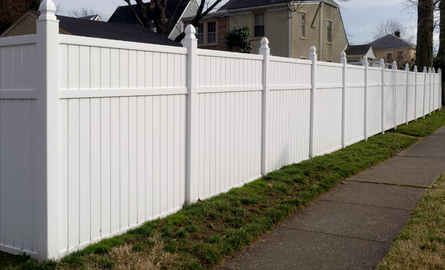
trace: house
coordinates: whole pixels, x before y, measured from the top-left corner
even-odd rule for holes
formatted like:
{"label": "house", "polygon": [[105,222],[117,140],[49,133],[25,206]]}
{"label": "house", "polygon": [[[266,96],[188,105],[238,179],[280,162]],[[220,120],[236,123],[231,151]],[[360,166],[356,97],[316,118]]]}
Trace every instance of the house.
{"label": "house", "polygon": [[412,64],[416,54],[416,45],[404,39],[400,38],[400,32],[396,31],[393,35],[389,34],[370,43],[374,49],[377,59],[383,58],[387,64],[396,61],[399,68],[403,69],[406,63]]}
{"label": "house", "polygon": [[[198,5],[196,0],[182,0],[182,5],[180,5],[181,0],[170,0],[167,2],[166,13],[167,20],[170,20],[174,14],[177,7],[180,6],[174,18],[173,19],[174,26],[168,37],[173,40],[180,34],[184,31],[184,26],[182,20],[183,18],[195,16],[198,9]],[[119,6],[112,15],[109,19],[108,22],[124,24],[139,24],[131,9],[128,5],[123,6]],[[139,7],[135,4],[131,6],[140,18],[141,14]],[[151,7],[149,8],[154,8],[153,2],[148,2],[144,4]],[[155,31],[155,26],[153,22],[151,24],[153,30]]]}
{"label": "house", "polygon": [[81,17],[79,18],[84,19],[98,21],[103,21],[101,17],[97,14],[93,15],[92,15]]}
{"label": "house", "polygon": [[[209,49],[227,51],[228,49],[224,35],[229,31],[229,14],[224,11],[217,11],[208,14],[200,20],[198,26],[196,30],[196,36],[198,40],[198,47],[204,49]],[[194,17],[189,17],[183,19],[185,27],[192,22]]]}
{"label": "house", "polygon": [[[138,25],[134,25],[111,23],[86,19],[61,16],[57,15],[57,19],[59,20],[59,33],[69,35],[73,35],[98,38],[136,42],[173,46],[181,46],[181,45],[165,37],[155,33]],[[22,16],[11,26],[0,35],[0,37],[5,37],[23,35],[36,34],[36,21],[41,13],[34,11],[29,11]]]}
{"label": "house", "polygon": [[376,55],[373,48],[371,44],[368,44],[364,45],[349,45],[347,49],[345,51],[348,63],[349,62],[362,62],[364,56],[367,56],[368,60],[369,61],[373,61],[376,59]]}
{"label": "house", "polygon": [[[261,39],[266,36],[269,39],[272,55],[279,56],[306,59],[311,45],[316,47],[319,60],[331,62],[339,62],[341,52],[346,49],[348,42],[338,4],[331,0],[322,0],[318,1],[306,0],[291,2],[284,0],[230,0],[218,10],[228,14],[229,26],[229,31],[235,27],[242,27],[246,26],[250,29],[254,47],[252,53],[258,53]],[[204,35],[208,34],[204,30]]]}

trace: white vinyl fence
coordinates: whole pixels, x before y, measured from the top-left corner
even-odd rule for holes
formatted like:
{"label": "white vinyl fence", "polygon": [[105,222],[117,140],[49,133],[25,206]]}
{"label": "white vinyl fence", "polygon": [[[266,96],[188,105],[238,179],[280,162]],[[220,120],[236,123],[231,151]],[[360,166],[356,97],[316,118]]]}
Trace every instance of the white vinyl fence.
{"label": "white vinyl fence", "polygon": [[192,203],[242,185],[283,166],[337,150],[416,119],[441,108],[441,74],[433,71],[412,72],[366,66],[347,65],[344,52],[340,64],[317,62],[315,48],[311,49],[308,61],[270,56],[267,38],[263,38],[259,55],[254,55],[198,49],[193,27],[187,28],[183,48],[60,35],[53,2],[46,0],[41,4],[42,14],[37,23],[37,35],[0,38],[0,250],[15,253],[25,252],[39,259],[56,258],[96,241],[121,233],[146,221],[170,214],[180,209],[184,203]]}

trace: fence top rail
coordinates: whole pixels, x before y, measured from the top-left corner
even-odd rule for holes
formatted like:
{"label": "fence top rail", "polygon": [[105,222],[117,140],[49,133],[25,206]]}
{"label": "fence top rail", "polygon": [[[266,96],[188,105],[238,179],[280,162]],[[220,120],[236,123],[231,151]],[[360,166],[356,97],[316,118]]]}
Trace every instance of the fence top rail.
{"label": "fence top rail", "polygon": [[370,67],[369,66],[368,71],[380,71],[381,73],[382,69],[381,67]]}
{"label": "fence top rail", "polygon": [[320,66],[324,66],[333,67],[342,68],[343,66],[343,64],[335,63],[321,61],[317,61],[317,65]]}
{"label": "fence top rail", "polygon": [[0,37],[0,47],[15,46],[21,45],[36,44],[37,42],[37,35],[35,34],[31,35],[14,36],[10,37]]}
{"label": "fence top rail", "polygon": [[275,62],[290,63],[298,64],[311,65],[312,63],[313,62],[309,60],[299,59],[291,58],[275,56],[271,56],[270,59],[271,62]]}
{"label": "fence top rail", "polygon": [[182,47],[166,46],[158,45],[154,44],[140,43],[126,41],[112,40],[106,39],[85,37],[68,35],[59,35],[60,44],[73,45],[86,46],[106,48],[115,49],[121,49],[142,51],[149,52],[158,52],[180,54],[187,55],[187,49]]}
{"label": "fence top rail", "polygon": [[364,70],[366,68],[364,66],[352,65],[347,65],[347,68],[350,69]]}
{"label": "fence top rail", "polygon": [[248,54],[233,52],[220,51],[204,49],[198,49],[197,51],[197,55],[200,56],[207,56],[229,58],[243,59],[254,60],[263,60],[263,56],[261,55],[252,54]]}

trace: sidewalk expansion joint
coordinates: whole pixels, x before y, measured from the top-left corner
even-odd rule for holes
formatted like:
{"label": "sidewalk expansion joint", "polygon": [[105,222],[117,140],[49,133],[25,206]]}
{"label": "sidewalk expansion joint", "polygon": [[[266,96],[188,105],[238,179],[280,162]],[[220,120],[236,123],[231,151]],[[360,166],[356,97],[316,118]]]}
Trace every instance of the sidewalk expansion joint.
{"label": "sidewalk expansion joint", "polygon": [[341,237],[358,240],[373,242],[378,243],[392,243],[393,241],[394,240],[385,241],[381,241],[369,239],[362,238],[349,236],[331,233],[317,231],[313,230],[309,230],[296,228],[290,227],[284,225],[281,227],[288,229],[294,230],[297,231],[310,232],[315,233],[328,235],[333,236]]}
{"label": "sidewalk expansion joint", "polygon": [[320,201],[332,202],[346,204],[350,205],[365,206],[375,207],[387,209],[398,210],[402,210],[404,211],[411,212],[413,209],[412,210],[404,208],[391,207],[387,206],[382,206],[369,204],[355,203],[340,201],[333,200],[327,199],[320,199]]}
{"label": "sidewalk expansion joint", "polygon": [[427,190],[431,189],[431,187],[425,186],[417,186],[413,185],[399,184],[390,183],[374,182],[368,181],[350,180],[345,180],[345,181],[357,183],[364,183],[369,184],[384,185],[400,187],[408,187],[422,189],[427,189]]}
{"label": "sidewalk expansion joint", "polygon": [[427,159],[440,160],[445,160],[445,158],[437,157],[429,157],[415,156],[403,155],[397,154],[394,156],[398,157],[409,158]]}

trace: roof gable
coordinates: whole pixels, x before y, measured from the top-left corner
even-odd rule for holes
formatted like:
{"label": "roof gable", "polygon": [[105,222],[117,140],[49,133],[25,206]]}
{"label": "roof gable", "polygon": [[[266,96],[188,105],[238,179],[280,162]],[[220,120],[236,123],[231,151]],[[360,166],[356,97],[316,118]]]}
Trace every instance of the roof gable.
{"label": "roof gable", "polygon": [[416,45],[410,42],[403,39],[390,34],[389,34],[372,42],[368,45],[372,45],[374,49],[396,48],[403,47],[410,47],[408,48],[416,47]]}

